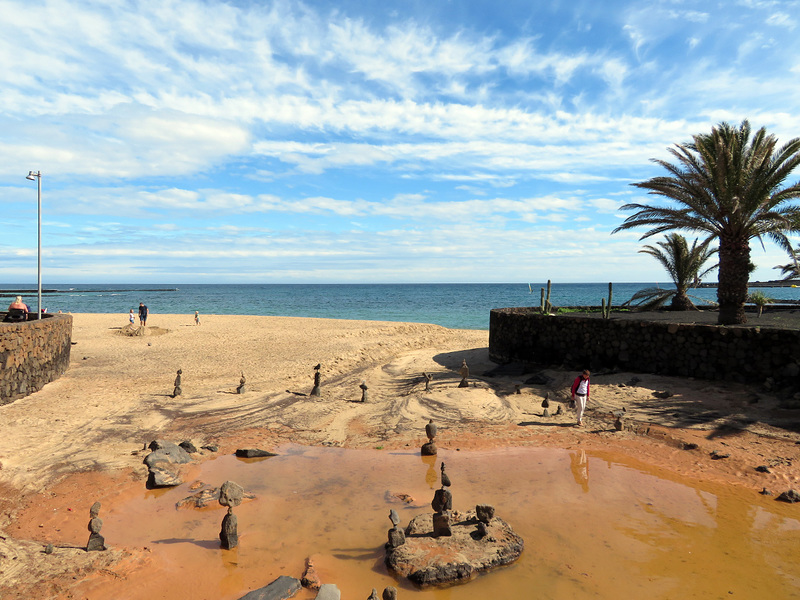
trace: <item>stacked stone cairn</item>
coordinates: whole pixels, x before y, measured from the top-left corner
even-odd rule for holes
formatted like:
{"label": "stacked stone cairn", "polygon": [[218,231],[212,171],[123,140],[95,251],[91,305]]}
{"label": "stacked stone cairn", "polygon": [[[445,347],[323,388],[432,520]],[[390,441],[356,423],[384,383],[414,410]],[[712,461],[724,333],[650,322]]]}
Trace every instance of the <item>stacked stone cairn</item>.
{"label": "stacked stone cairn", "polygon": [[103,523],[102,519],[99,518],[99,511],[101,507],[101,502],[95,502],[90,509],[90,520],[88,525],[88,529],[90,533],[86,548],[87,552],[92,551],[102,551],[106,550],[104,538],[100,533]]}
{"label": "stacked stone cairn", "polygon": [[430,391],[430,385],[433,378],[433,374],[423,372],[423,376],[425,381],[425,391]]}
{"label": "stacked stone cairn", "polygon": [[452,493],[446,488],[450,487],[451,483],[450,479],[445,470],[445,465],[443,461],[441,464],[441,479],[442,487],[435,492],[431,505],[434,511],[433,520],[433,537],[452,536],[451,522],[452,500]]}
{"label": "stacked stone cairn", "polygon": [[245,393],[245,387],[246,379],[244,373],[242,372],[239,385],[236,389],[236,394],[241,394]]}
{"label": "stacked stone cairn", "polygon": [[[408,578],[412,583],[424,587],[470,581],[478,573],[509,564],[518,559],[524,548],[524,541],[500,518],[495,516],[495,507],[485,504],[476,505],[475,511],[453,511],[453,498],[449,488],[452,482],[446,471],[445,464],[441,463],[441,488],[436,490],[431,505],[435,514],[425,513],[414,516],[404,530],[405,537],[403,543],[399,543],[401,538],[393,530],[389,532],[389,542],[385,544],[386,551],[385,564],[396,575]],[[395,529],[399,520],[394,511],[389,512]],[[377,592],[373,592],[372,599],[378,599]]]}
{"label": "stacked stone cairn", "polygon": [[435,443],[435,439],[437,434],[437,426],[434,424],[431,418],[425,428],[428,440],[421,448],[421,456],[433,456],[437,455],[438,450]]}
{"label": "stacked stone cairn", "polygon": [[478,522],[476,527],[479,538],[482,539],[486,538],[488,531],[488,526],[495,515],[495,510],[493,506],[486,504],[478,504],[476,507],[476,516]]}
{"label": "stacked stone cairn", "polygon": [[233,481],[227,481],[220,487],[219,498],[219,504],[228,508],[227,513],[223,519],[219,536],[221,541],[221,547],[226,550],[235,548],[238,544],[238,520],[235,514],[233,514],[233,508],[241,503],[244,496],[244,489]]}
{"label": "stacked stone cairn", "polygon": [[389,515],[389,517],[392,523],[392,527],[388,532],[387,550],[392,550],[402,545],[406,542],[405,533],[399,526],[400,520],[399,516],[395,510],[391,508]]}
{"label": "stacked stone cairn", "polygon": [[174,383],[174,388],[172,396],[174,398],[182,394],[182,390],[181,386],[182,382],[182,370],[178,368],[176,377]]}
{"label": "stacked stone cairn", "polygon": [[549,401],[549,392],[547,392],[541,404],[544,410],[543,411],[543,417],[548,417],[550,416],[549,409],[550,404]]}
{"label": "stacked stone cairn", "polygon": [[314,368],[315,373],[314,374],[314,385],[309,395],[314,396],[320,397],[320,390],[321,376],[320,374],[321,364],[317,364]]}
{"label": "stacked stone cairn", "polygon": [[366,403],[368,400],[368,386],[367,386],[365,381],[362,381],[362,382],[359,387],[362,391],[361,400],[362,403]]}
{"label": "stacked stone cairn", "polygon": [[458,386],[460,388],[469,387],[468,381],[469,375],[469,368],[465,360],[463,360],[462,365],[460,369],[460,373],[462,378]]}

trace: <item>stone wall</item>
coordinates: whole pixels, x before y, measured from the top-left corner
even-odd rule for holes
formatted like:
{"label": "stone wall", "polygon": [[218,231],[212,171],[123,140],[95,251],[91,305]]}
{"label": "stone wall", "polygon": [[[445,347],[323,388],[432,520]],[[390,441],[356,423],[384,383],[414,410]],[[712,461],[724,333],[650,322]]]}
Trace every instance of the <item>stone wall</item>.
{"label": "stone wall", "polygon": [[796,378],[800,372],[800,330],[655,322],[630,317],[603,319],[598,316],[564,315],[543,315],[533,308],[492,309],[490,316],[489,356],[493,361],[503,363],[519,361],[561,366],[575,370],[611,368],[628,371],[710,379],[723,379],[741,382],[764,382],[768,376],[777,379]]}
{"label": "stone wall", "polygon": [[[18,323],[0,323],[0,405],[6,404],[39,390],[46,384],[60,377],[69,366],[72,328],[72,316],[67,314],[43,315],[42,320],[34,320]],[[5,313],[0,313],[0,321],[5,317]]]}

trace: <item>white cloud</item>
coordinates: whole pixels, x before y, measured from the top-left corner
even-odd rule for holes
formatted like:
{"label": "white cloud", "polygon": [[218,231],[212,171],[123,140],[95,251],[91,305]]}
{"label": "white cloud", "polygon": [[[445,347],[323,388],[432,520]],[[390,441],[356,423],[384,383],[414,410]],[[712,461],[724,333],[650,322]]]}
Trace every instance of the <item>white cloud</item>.
{"label": "white cloud", "polygon": [[690,10],[685,11],[673,11],[672,14],[675,18],[685,20],[690,22],[702,24],[708,22],[710,17],[709,13],[705,12]]}
{"label": "white cloud", "polygon": [[778,12],[770,15],[765,21],[766,24],[773,26],[784,27],[790,30],[794,29],[796,25],[796,20],[786,13]]}
{"label": "white cloud", "polygon": [[[71,260],[77,274],[102,265],[101,257],[146,270],[132,255],[137,246],[164,250],[163,271],[207,261],[208,272],[220,271],[220,242],[255,264],[242,267],[246,278],[264,275],[263,257],[283,257],[279,268],[288,278],[326,271],[334,278],[370,277],[399,253],[423,274],[469,273],[470,265],[495,275],[491,262],[508,262],[509,252],[531,264],[544,260],[595,261],[635,248],[639,233],[608,239],[608,230],[620,221],[617,198],[631,198],[627,183],[652,175],[651,157],[668,158],[666,148],[722,120],[765,125],[785,140],[800,134],[798,44],[793,33],[798,3],[748,0],[730,11],[728,6],[657,0],[646,4],[627,2],[592,11],[557,3],[535,18],[504,22],[500,10],[490,25],[466,4],[442,21],[438,11],[407,10],[391,18],[352,3],[331,8],[282,0],[260,3],[176,0],[143,3],[52,0],[37,4],[35,20],[22,0],[0,0],[0,64],[15,66],[0,71],[0,192],[4,252],[30,254],[33,187],[22,187],[19,178],[32,168],[44,171],[46,231],[52,252],[64,247],[66,257],[97,254],[98,259]],[[317,272],[287,261],[316,253],[330,258]],[[567,245],[579,224],[597,227],[581,233],[588,246]]]}
{"label": "white cloud", "polygon": [[613,90],[617,90],[623,83],[628,73],[628,67],[621,61],[617,59],[610,59],[603,62],[599,70],[603,78]]}
{"label": "white cloud", "polygon": [[618,200],[611,199],[605,198],[595,198],[588,201],[589,204],[599,210],[604,212],[608,212],[612,213],[617,211],[622,203]]}

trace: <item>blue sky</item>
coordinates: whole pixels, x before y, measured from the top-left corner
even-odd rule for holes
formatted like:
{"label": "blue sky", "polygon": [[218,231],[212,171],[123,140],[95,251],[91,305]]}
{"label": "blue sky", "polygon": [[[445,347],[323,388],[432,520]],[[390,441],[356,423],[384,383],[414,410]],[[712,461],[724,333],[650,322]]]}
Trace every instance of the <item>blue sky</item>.
{"label": "blue sky", "polygon": [[[626,216],[618,206],[647,197],[629,184],[661,173],[649,159],[668,157],[667,148],[724,121],[764,126],[784,142],[800,135],[800,2],[755,0],[541,1],[228,2],[168,0],[0,1],[0,282],[36,281],[36,183],[24,179],[29,170],[43,172],[43,282],[215,283],[665,281],[660,265],[639,251],[639,232],[610,233]],[[775,279],[787,256],[769,241],[753,245],[754,279]]]}

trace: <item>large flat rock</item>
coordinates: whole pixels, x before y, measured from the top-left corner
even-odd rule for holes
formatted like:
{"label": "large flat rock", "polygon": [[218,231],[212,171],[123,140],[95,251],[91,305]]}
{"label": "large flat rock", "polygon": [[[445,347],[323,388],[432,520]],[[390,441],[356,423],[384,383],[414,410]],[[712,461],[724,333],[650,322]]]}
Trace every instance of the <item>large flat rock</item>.
{"label": "large flat rock", "polygon": [[244,596],[238,600],[285,600],[295,595],[301,588],[300,580],[286,576],[280,576],[267,586],[250,592]]}
{"label": "large flat rock", "polygon": [[493,518],[487,527],[487,535],[481,539],[477,529],[478,521],[474,511],[453,511],[451,524],[452,536],[434,538],[432,513],[419,515],[412,520],[406,529],[406,543],[393,550],[388,548],[385,561],[389,569],[420,586],[444,585],[469,581],[482,572],[512,563],[518,559],[524,548],[524,542],[505,521],[497,517]]}

